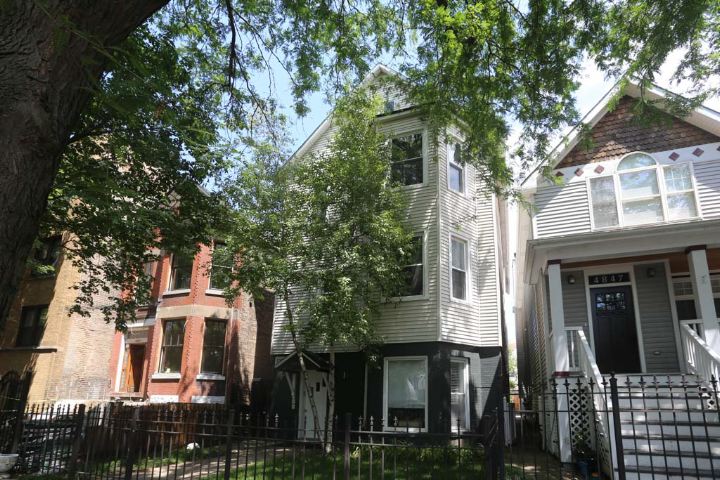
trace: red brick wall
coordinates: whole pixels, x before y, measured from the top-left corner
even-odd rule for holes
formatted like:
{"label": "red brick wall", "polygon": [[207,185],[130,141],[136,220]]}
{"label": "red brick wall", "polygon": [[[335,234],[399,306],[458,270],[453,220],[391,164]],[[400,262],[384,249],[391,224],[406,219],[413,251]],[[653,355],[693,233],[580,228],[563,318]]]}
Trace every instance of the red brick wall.
{"label": "red brick wall", "polygon": [[654,122],[650,125],[638,123],[634,118],[632,110],[637,100],[625,95],[620,101],[615,109],[604,116],[592,129],[590,135],[592,147],[588,150],[581,142],[575,146],[556,168],[560,168],[602,161],[636,151],[643,151],[648,153],[692,146],[701,144],[717,142],[720,138],[686,122],[666,114],[662,114],[661,122]]}
{"label": "red brick wall", "polygon": [[[250,401],[250,390],[256,370],[265,375],[272,375],[272,361],[269,352],[272,318],[272,306],[262,302],[260,320],[256,316],[256,304],[250,296],[243,294],[234,301],[231,309],[222,295],[208,293],[209,281],[207,270],[211,257],[211,248],[202,245],[194,261],[190,292],[166,295],[171,269],[171,255],[164,256],[154,267],[153,298],[160,298],[159,307],[206,306],[223,309],[230,318],[227,322],[225,381],[211,380],[196,380],[200,369],[205,323],[205,317],[191,315],[180,318],[185,321],[185,329],[180,379],[153,379],[152,375],[157,371],[162,341],[163,321],[171,317],[157,319],[155,325],[149,328],[142,388],[141,392],[145,398],[154,395],[178,395],[180,402],[190,402],[193,396],[226,396],[226,401],[240,402],[246,404]],[[118,334],[115,340],[110,371],[114,386],[118,363],[121,359],[120,344],[121,338]],[[139,319],[152,316],[156,308],[152,307],[138,311]]]}

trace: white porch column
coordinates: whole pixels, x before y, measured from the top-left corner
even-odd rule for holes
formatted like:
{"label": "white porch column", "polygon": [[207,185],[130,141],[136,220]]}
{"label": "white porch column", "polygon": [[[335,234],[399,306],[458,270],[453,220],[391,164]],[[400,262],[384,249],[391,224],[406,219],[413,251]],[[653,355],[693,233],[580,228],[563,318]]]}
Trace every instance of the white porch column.
{"label": "white porch column", "polygon": [[562,291],[562,280],[559,261],[548,262],[549,309],[550,311],[552,330],[552,345],[555,373],[557,384],[557,396],[556,400],[558,421],[559,452],[561,461],[566,463],[572,461],[572,447],[570,435],[570,421],[568,395],[563,379],[569,370],[569,357],[565,327]]}
{"label": "white porch column", "polygon": [[559,263],[549,263],[547,270],[548,274],[549,296],[549,302],[552,330],[552,336],[554,367],[555,372],[565,372],[569,371],[569,357],[565,327],[564,316],[564,310],[562,292],[562,281]]}
{"label": "white porch column", "polygon": [[702,320],[705,340],[709,346],[720,354],[720,329],[718,323],[718,316],[715,307],[705,246],[698,246],[696,247],[689,247],[686,251],[693,288],[696,293],[696,312],[699,320]]}

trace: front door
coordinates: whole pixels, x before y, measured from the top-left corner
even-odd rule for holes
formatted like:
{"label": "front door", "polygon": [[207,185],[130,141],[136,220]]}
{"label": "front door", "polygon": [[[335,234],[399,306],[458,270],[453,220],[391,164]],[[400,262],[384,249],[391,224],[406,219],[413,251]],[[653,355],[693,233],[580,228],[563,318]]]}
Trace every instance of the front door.
{"label": "front door", "polygon": [[298,434],[299,438],[311,439],[315,439],[319,440],[323,438],[322,433],[325,427],[327,409],[328,391],[327,374],[325,373],[313,370],[307,370],[308,386],[312,390],[312,394],[318,413],[319,430],[316,429],[315,422],[311,405],[301,372],[299,375],[299,386],[301,393],[300,414],[299,418],[300,422]]}
{"label": "front door", "polygon": [[602,373],[641,373],[641,368],[633,303],[632,291],[630,286],[617,286],[615,287],[594,288],[590,290],[591,294],[595,350],[595,354],[598,366]]}

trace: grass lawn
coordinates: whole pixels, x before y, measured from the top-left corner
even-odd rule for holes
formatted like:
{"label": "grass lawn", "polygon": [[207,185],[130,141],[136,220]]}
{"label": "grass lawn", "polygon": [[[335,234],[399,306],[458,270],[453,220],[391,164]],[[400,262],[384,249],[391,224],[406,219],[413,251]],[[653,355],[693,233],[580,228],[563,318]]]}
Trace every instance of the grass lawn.
{"label": "grass lawn", "polygon": [[[421,449],[397,447],[364,447],[353,450],[350,460],[351,479],[401,479],[405,480],[426,479],[475,479],[482,478],[483,466],[482,454],[467,450],[459,452],[452,448],[425,448]],[[254,462],[250,461],[231,470],[231,480],[282,480],[301,479],[305,480],[343,478],[343,457],[342,452],[324,455],[315,449],[279,449],[265,454]],[[223,471],[218,475],[214,474],[202,477],[198,480],[223,480]]]}

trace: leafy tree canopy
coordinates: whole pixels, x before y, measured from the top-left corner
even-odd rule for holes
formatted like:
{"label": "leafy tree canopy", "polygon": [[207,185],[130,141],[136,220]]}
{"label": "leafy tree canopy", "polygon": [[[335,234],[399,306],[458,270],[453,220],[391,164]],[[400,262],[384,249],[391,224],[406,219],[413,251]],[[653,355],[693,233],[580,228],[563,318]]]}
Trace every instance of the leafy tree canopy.
{"label": "leafy tree canopy", "polygon": [[[232,0],[129,1],[118,3],[36,1],[3,2],[4,19],[35,22],[24,27],[51,30],[41,58],[63,58],[62,68],[48,69],[58,73],[39,87],[51,89],[36,101],[60,105],[48,114],[52,134],[7,150],[16,153],[29,144],[48,159],[45,173],[53,182],[49,195],[43,187],[29,201],[37,211],[48,198],[42,231],[71,230],[79,241],[71,246],[74,261],[92,276],[81,285],[81,310],[90,305],[95,292],[132,290],[153,247],[177,249],[208,241],[226,217],[215,186],[229,170],[243,162],[247,146],[258,130],[280,138],[278,127],[274,71],[286,70],[298,115],[307,112],[306,94],[322,89],[331,94],[364,75],[378,56],[392,56],[403,76],[398,80],[438,128],[452,119],[464,126],[470,161],[483,167],[489,186],[508,194],[511,178],[505,162],[507,132],[512,122],[520,121],[524,132],[512,151],[527,162],[544,156],[551,135],[576,118],[573,97],[582,58],[590,55],[607,74],[627,72],[649,82],[674,48],[688,49],[676,79],[689,79],[697,86],[691,104],[718,92],[719,4],[712,0],[651,1],[537,0],[525,3],[511,0],[456,1],[440,0],[409,2],[371,0],[334,2],[307,0],[285,2]],[[116,307],[105,312],[121,326],[134,314],[134,295],[115,295]],[[27,254],[35,224],[21,231],[24,251],[14,239],[1,255]],[[14,277],[7,272],[0,275],[0,291],[11,292]],[[17,126],[32,115],[10,103],[7,112],[18,113]],[[0,295],[0,324],[8,309],[8,292]],[[0,216],[0,225],[19,225],[18,221]],[[9,204],[3,215],[22,210]],[[75,89],[63,89],[64,82],[74,82]],[[12,265],[0,256],[0,265]],[[38,134],[22,132],[25,139]],[[252,167],[246,175],[259,175]],[[196,186],[209,186],[209,194]],[[148,20],[130,14],[150,15]]]}

